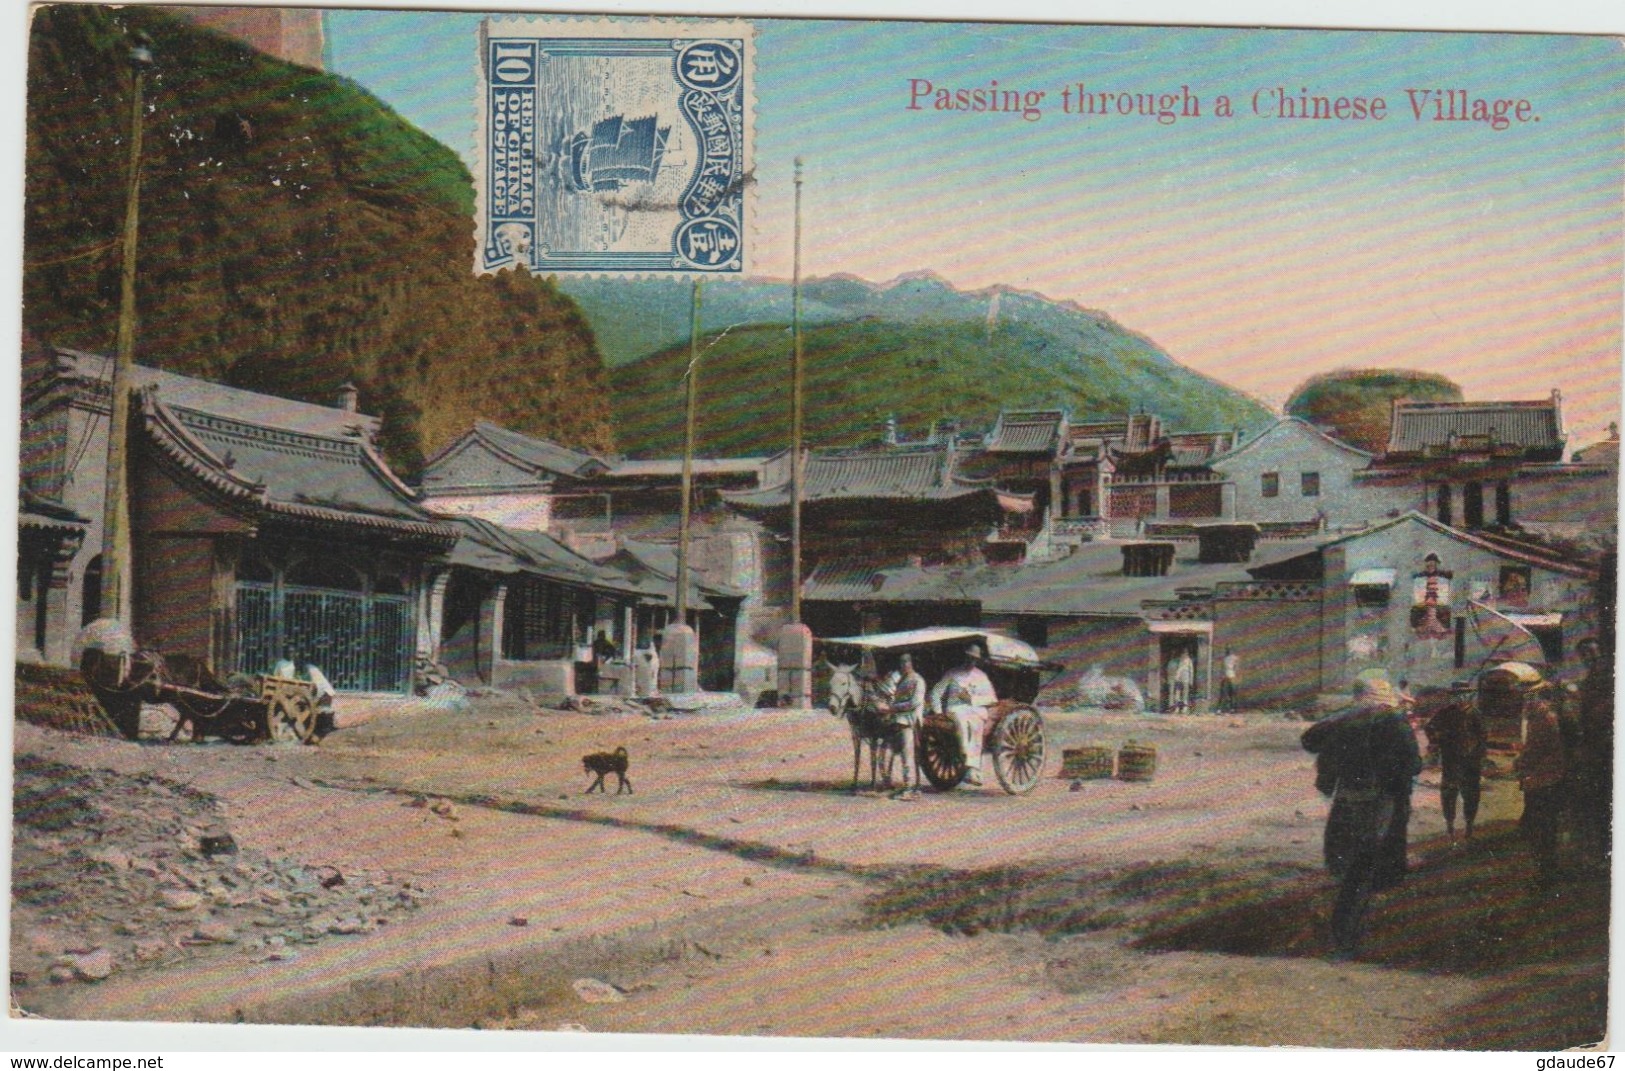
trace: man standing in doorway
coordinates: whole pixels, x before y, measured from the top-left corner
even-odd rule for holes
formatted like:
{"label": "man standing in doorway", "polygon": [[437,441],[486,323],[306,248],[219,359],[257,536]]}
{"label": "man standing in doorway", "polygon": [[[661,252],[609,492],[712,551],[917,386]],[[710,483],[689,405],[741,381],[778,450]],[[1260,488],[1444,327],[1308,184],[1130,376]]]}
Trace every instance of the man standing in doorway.
{"label": "man standing in doorway", "polygon": [[1227,647],[1222,662],[1222,671],[1217,709],[1223,712],[1234,711],[1237,707],[1237,689],[1239,682],[1239,668],[1240,660],[1232,648]]}
{"label": "man standing in doorway", "polygon": [[1195,675],[1194,661],[1188,649],[1181,652],[1172,663],[1170,705],[1172,713],[1188,713],[1190,708],[1190,697]]}

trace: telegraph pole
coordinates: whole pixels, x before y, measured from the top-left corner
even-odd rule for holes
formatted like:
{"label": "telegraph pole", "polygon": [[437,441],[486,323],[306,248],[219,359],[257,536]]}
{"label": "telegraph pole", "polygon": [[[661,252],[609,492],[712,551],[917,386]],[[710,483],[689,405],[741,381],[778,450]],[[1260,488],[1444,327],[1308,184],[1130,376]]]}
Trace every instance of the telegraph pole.
{"label": "telegraph pole", "polygon": [[681,475],[681,494],[676,589],[677,620],[683,623],[687,622],[690,526],[691,518],[692,477],[697,401],[697,389],[702,291],[702,282],[697,276],[692,283],[691,324],[691,347],[686,376],[685,439]]}
{"label": "telegraph pole", "polygon": [[791,566],[790,570],[791,600],[789,619],[780,630],[778,648],[778,692],[781,705],[799,708],[810,707],[812,694],[812,633],[802,621],[802,540],[801,509],[803,493],[803,349],[801,323],[800,247],[801,241],[802,158],[796,157],[794,176],[792,407],[790,454]]}
{"label": "telegraph pole", "polygon": [[794,184],[793,303],[792,404],[791,448],[791,622],[798,624],[802,621],[801,599],[802,593],[802,537],[801,510],[803,487],[803,351],[801,321],[801,304],[800,261],[801,239],[802,157],[795,158]]}
{"label": "telegraph pole", "polygon": [[702,280],[696,276],[692,283],[690,356],[686,372],[685,427],[675,591],[676,619],[662,632],[659,683],[662,692],[682,694],[698,691],[698,636],[688,622],[689,554],[692,488],[692,471],[695,435],[702,290]]}
{"label": "telegraph pole", "polygon": [[127,456],[131,383],[133,377],[136,318],[135,283],[144,98],[144,71],[153,61],[143,36],[128,54],[132,71],[131,134],[126,211],[122,247],[121,298],[116,347],[110,385],[110,414],[107,468],[104,491],[101,616],[131,624],[132,561]]}

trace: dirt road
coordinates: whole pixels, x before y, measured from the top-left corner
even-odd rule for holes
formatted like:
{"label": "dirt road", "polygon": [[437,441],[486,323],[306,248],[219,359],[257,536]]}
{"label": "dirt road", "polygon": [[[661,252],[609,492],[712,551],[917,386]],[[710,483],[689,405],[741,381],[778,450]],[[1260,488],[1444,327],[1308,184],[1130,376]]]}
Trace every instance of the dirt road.
{"label": "dirt road", "polygon": [[[120,957],[104,981],[48,983],[43,972],[98,919],[107,925],[117,912],[75,900],[47,908],[14,902],[13,967],[33,968],[12,996],[24,1010],[49,1017],[362,1024],[636,1032],[1358,1047],[1553,1047],[1597,1041],[1603,1031],[1608,895],[1606,878],[1567,884],[1551,897],[1532,896],[1527,863],[1510,827],[1520,802],[1510,781],[1490,780],[1483,835],[1465,850],[1444,843],[1436,791],[1417,789],[1412,880],[1378,900],[1369,949],[1353,964],[1324,958],[1331,888],[1318,863],[1325,808],[1297,740],[1303,724],[1266,716],[1152,718],[1050,711],[1050,776],[1028,797],[964,790],[906,802],[848,789],[852,751],[843,724],[820,712],[757,712],[664,720],[542,712],[516,700],[487,696],[463,713],[411,705],[332,735],[319,747],[159,746],[65,736],[18,723],[17,755],[173,784],[218,799],[219,819],[248,859],[287,860],[424,893],[414,910],[283,950],[238,917],[229,897],[143,926],[171,931],[178,956],[143,964]],[[1061,781],[1059,749],[1087,742],[1117,747],[1131,738],[1159,749],[1154,782]],[[581,754],[625,745],[635,794],[582,796]],[[230,944],[188,940],[209,917],[239,924]],[[90,866],[76,849],[61,864]]]}

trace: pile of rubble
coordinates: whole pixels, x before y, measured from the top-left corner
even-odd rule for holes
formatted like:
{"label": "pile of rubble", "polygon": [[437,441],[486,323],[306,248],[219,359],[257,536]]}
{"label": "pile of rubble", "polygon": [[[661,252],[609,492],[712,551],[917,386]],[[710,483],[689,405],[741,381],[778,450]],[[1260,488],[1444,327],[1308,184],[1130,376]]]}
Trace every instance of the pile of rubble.
{"label": "pile of rubble", "polygon": [[26,1007],[28,986],[101,981],[115,972],[175,963],[205,955],[240,955],[255,961],[292,961],[304,945],[369,932],[420,906],[427,893],[419,886],[384,875],[346,874],[331,866],[309,866],[238,848],[226,826],[217,799],[190,787],[150,775],[135,777],[65,765],[22,754],[15,764],[11,984],[14,999]]}
{"label": "pile of rubble", "polygon": [[16,662],[15,709],[17,718],[40,726],[78,735],[118,737],[120,733],[83,680],[78,670],[21,662]]}
{"label": "pile of rubble", "polygon": [[564,697],[558,708],[570,712],[601,716],[642,715],[657,719],[669,717],[671,713],[671,706],[664,697],[656,696],[640,698],[605,695],[571,695]]}

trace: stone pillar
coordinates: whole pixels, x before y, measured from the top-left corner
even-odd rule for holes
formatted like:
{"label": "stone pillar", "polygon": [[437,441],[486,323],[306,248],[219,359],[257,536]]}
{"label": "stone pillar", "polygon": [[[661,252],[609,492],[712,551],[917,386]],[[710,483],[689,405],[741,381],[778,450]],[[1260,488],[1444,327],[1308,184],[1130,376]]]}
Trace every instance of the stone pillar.
{"label": "stone pillar", "polygon": [[496,684],[496,666],[501,657],[507,584],[498,583],[493,585],[481,606],[476,655],[477,671],[482,681],[488,685]]}
{"label": "stone pillar", "polygon": [[[45,604],[44,648],[38,653],[45,663],[57,666],[72,666],[71,645],[79,623],[71,618],[70,584],[72,553],[78,547],[72,546],[66,557],[59,556],[52,561],[49,569],[45,571],[43,589],[36,594]],[[32,624],[19,621],[15,623],[20,634],[25,627],[32,629]]]}
{"label": "stone pillar", "polygon": [[805,624],[791,622],[781,627],[778,637],[778,663],[777,680],[780,706],[801,709],[812,706],[812,633]]}
{"label": "stone pillar", "polygon": [[660,690],[667,695],[698,692],[698,636],[693,628],[683,623],[673,623],[664,630],[661,637],[659,681]]}
{"label": "stone pillar", "polygon": [[1162,657],[1162,647],[1159,633],[1151,633],[1149,637],[1149,648],[1151,668],[1148,684],[1148,693],[1146,697],[1146,710],[1165,712],[1163,693],[1163,679],[1164,669]]}
{"label": "stone pillar", "polygon": [[[430,660],[438,663],[442,661],[444,611],[446,594],[452,574],[447,570],[434,575],[427,586],[425,621],[423,637],[423,652]],[[500,643],[500,625],[498,637]]]}
{"label": "stone pillar", "polygon": [[1220,515],[1222,520],[1231,521],[1236,520],[1236,486],[1234,482],[1226,480],[1220,486]]}
{"label": "stone pillar", "polygon": [[1157,520],[1167,520],[1171,514],[1171,502],[1170,485],[1166,483],[1156,483],[1154,487],[1155,504],[1153,517]]}
{"label": "stone pillar", "polygon": [[1197,695],[1191,697],[1192,712],[1207,713],[1213,709],[1216,697],[1213,670],[1213,645],[1211,636],[1198,638],[1198,660],[1201,688]]}
{"label": "stone pillar", "polygon": [[222,677],[232,670],[239,669],[239,639],[235,616],[237,567],[241,559],[242,545],[240,538],[225,536],[215,539],[210,593],[211,621],[210,669]]}

